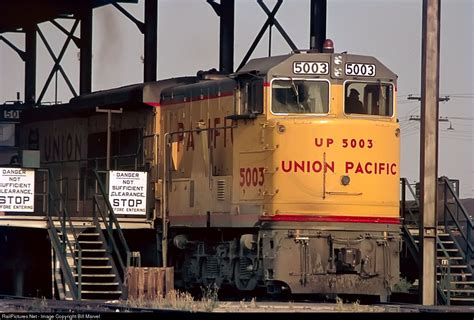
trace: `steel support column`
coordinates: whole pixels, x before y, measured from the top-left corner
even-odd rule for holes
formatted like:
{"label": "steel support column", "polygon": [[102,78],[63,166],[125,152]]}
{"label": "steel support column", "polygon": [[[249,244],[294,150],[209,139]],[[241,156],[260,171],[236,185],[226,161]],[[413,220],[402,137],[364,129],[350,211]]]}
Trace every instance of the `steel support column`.
{"label": "steel support column", "polygon": [[[248,51],[242,60],[237,70],[240,70],[248,61],[250,57],[260,41],[265,32],[268,27],[274,24],[274,18],[279,9],[283,2],[283,0],[277,0],[277,1],[272,10],[269,14],[267,12],[267,18],[264,24],[257,35],[250,47]],[[262,0],[257,0],[257,2],[261,7],[263,3]]]}
{"label": "steel support column", "polygon": [[327,5],[327,0],[311,0],[310,7],[310,50],[318,52],[322,52],[323,43],[326,38],[326,27]]}
{"label": "steel support column", "polygon": [[157,81],[157,34],[158,0],[145,0],[145,14],[144,37],[144,82],[153,81]]}
{"label": "steel support column", "polygon": [[36,29],[36,25],[30,25],[25,28],[25,60],[25,80],[24,103],[31,106],[35,105],[36,101],[36,55],[37,47],[36,38],[37,34]]}
{"label": "steel support column", "polygon": [[222,0],[220,7],[220,41],[219,48],[220,52],[219,63],[219,70],[225,74],[229,74],[233,72],[234,48],[234,15],[235,5],[234,0]]}
{"label": "steel support column", "polygon": [[80,25],[80,36],[81,40],[80,53],[80,72],[79,87],[80,94],[86,94],[91,92],[92,88],[92,22],[92,8],[88,7],[81,10],[79,18],[81,22]]}
{"label": "steel support column", "polygon": [[206,0],[211,5],[215,12],[220,18],[220,31],[219,54],[219,71],[226,74],[229,74],[233,72],[234,48],[234,22],[235,0],[221,0],[220,4],[214,1],[216,0]]}
{"label": "steel support column", "polygon": [[440,0],[423,0],[422,43],[422,64],[421,87],[421,125],[420,146],[421,150],[420,165],[420,175],[421,193],[420,206],[422,222],[420,226],[422,262],[420,278],[421,282],[422,305],[435,305],[437,296],[436,283],[436,268],[437,246],[436,242],[437,222],[436,216],[437,208],[438,135],[439,62],[440,32]]}

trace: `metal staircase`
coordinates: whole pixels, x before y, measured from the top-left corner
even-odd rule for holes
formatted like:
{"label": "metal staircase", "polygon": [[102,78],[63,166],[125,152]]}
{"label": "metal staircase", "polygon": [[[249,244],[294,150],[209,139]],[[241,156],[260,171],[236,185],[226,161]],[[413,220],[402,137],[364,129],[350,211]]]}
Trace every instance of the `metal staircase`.
{"label": "metal staircase", "polygon": [[104,187],[97,172],[94,172],[100,193],[93,196],[94,209],[92,217],[87,220],[72,220],[68,213],[52,173],[48,171],[49,177],[47,186],[49,199],[47,209],[47,215],[49,226],[48,231],[54,254],[53,272],[57,291],[60,299],[71,300],[116,300],[122,297],[124,276],[126,269],[130,264],[130,252],[112,208],[106,196]]}
{"label": "metal staircase", "polygon": [[[73,246],[74,253],[69,250],[65,253],[67,262],[70,267],[78,293],[77,300],[95,300],[97,299],[116,300],[120,298],[122,294],[122,283],[114,262],[111,256],[108,252],[107,243],[100,229],[95,225],[86,225],[83,222],[79,223],[73,223],[73,228],[66,228],[66,235]],[[63,290],[58,292],[60,296],[66,299],[73,299],[69,287],[62,285],[61,279],[62,275],[55,271],[56,277],[56,281]],[[63,231],[59,221],[53,221],[56,230],[61,240],[62,240]],[[73,236],[76,234],[77,239]]]}
{"label": "metal staircase", "polygon": [[[444,304],[474,304],[474,281],[472,261],[473,245],[471,235],[474,230],[472,220],[459,200],[458,195],[450,180],[444,177],[439,179],[438,187],[442,192],[438,193],[439,199],[437,242],[437,281],[438,301]],[[420,262],[419,239],[419,203],[417,195],[406,179],[401,179],[402,192],[401,209],[404,220],[403,231],[405,243],[413,258],[419,267]],[[407,192],[414,199],[407,202]]]}

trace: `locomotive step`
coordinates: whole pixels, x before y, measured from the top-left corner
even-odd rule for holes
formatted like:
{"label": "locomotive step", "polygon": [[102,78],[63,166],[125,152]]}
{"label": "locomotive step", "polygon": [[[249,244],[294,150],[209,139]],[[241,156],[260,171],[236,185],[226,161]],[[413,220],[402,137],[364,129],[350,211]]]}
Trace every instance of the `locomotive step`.
{"label": "locomotive step", "polygon": [[110,269],[113,267],[109,265],[105,266],[94,266],[84,265],[86,266],[82,266],[82,269]]}
{"label": "locomotive step", "polygon": [[[450,281],[450,284],[455,285],[467,285],[469,286],[474,285],[474,281]],[[436,282],[439,283],[439,281]]]}
{"label": "locomotive step", "polygon": [[78,244],[101,244],[104,242],[100,241],[92,241],[86,240],[88,241],[81,240],[77,241],[80,243]]}
{"label": "locomotive step", "polygon": [[[450,281],[448,282],[452,285],[459,286],[463,286],[467,289],[474,288],[474,281],[470,281],[466,280],[467,281]],[[436,283],[439,284],[439,280],[436,280]]]}
{"label": "locomotive step", "polygon": [[[450,289],[450,292],[465,293],[474,293],[474,289],[460,289],[452,288],[454,289]],[[448,290],[449,289],[443,289],[444,292],[447,292]]]}
{"label": "locomotive step", "polygon": [[444,240],[440,242],[443,244],[454,244],[454,241],[452,240]]}
{"label": "locomotive step", "polygon": [[[108,257],[82,257],[82,260],[97,261],[107,261],[111,259]],[[75,259],[77,260],[80,258],[76,256],[75,255]]]}
{"label": "locomotive step", "polygon": [[[114,274],[82,274],[83,279],[85,277],[101,278],[99,277],[116,277],[116,275]],[[78,277],[78,275],[77,273],[73,273],[74,278],[75,277]]]}
{"label": "locomotive step", "polygon": [[[106,252],[106,249],[82,249],[82,252]],[[77,252],[80,250],[76,248],[75,251]]]}
{"label": "locomotive step", "polygon": [[[451,247],[454,246],[454,241],[440,241],[442,242],[437,244],[437,248],[440,249],[440,244],[442,244],[446,247],[448,246],[449,248],[445,248],[448,249],[452,249]],[[420,243],[420,241],[418,240],[414,240],[415,243],[419,245]]]}
{"label": "locomotive step", "polygon": [[441,257],[439,256],[436,258],[441,260],[442,259],[457,260],[463,260],[463,257],[457,256],[450,256],[449,258],[447,257]]}
{"label": "locomotive step", "polygon": [[[119,282],[96,282],[98,283],[92,282],[82,282],[81,285],[84,286],[118,286],[119,284]],[[76,285],[80,284],[78,283],[80,282],[76,282]]]}
{"label": "locomotive step", "polygon": [[451,297],[450,300],[453,301],[474,301],[474,297]]}
{"label": "locomotive step", "polygon": [[[451,265],[450,268],[453,269],[453,268],[458,269],[462,269],[467,268],[467,265]],[[437,267],[442,268],[444,267],[445,268],[449,267],[447,266],[439,265],[438,263]]]}
{"label": "locomotive step", "polygon": [[84,290],[80,292],[83,294],[120,294],[123,292],[121,291],[94,291],[88,290]]}
{"label": "locomotive step", "polygon": [[[470,277],[473,275],[470,273],[451,273],[451,276],[461,276]],[[438,276],[445,275],[444,273],[438,273],[438,271],[436,275]]]}
{"label": "locomotive step", "polygon": [[[419,236],[419,229],[417,228],[409,228],[409,230],[412,236]],[[446,233],[444,229],[438,229],[438,231],[437,235],[441,237],[444,237],[449,236],[449,233]]]}

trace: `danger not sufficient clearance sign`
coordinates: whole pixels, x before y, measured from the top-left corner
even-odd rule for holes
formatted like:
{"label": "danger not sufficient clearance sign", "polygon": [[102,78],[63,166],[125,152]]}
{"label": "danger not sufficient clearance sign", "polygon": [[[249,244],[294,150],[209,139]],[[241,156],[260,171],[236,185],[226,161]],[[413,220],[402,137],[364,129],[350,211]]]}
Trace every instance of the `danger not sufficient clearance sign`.
{"label": "danger not sufficient clearance sign", "polygon": [[110,171],[109,180],[109,200],[116,214],[145,215],[146,213],[147,178],[147,172],[127,171]]}
{"label": "danger not sufficient clearance sign", "polygon": [[0,211],[9,212],[34,212],[34,195],[35,173],[33,169],[15,168],[0,168]]}

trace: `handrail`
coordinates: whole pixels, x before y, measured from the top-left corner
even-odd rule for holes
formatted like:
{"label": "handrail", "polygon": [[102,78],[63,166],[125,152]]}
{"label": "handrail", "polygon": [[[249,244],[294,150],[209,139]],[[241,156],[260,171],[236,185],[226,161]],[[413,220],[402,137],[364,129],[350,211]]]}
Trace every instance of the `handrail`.
{"label": "handrail", "polygon": [[[404,234],[409,240],[407,244],[408,244],[408,248],[413,257],[417,257],[419,253],[419,248],[409,230],[407,226],[403,224],[402,229],[402,230]],[[418,267],[420,267],[420,260],[415,258],[414,260]]]}
{"label": "handrail", "polygon": [[[126,266],[123,259],[120,251],[115,241],[113,234],[110,229],[106,226],[108,238],[109,239],[105,241],[111,242],[107,246],[111,247],[113,252],[117,258],[120,268],[122,272],[119,273],[120,278],[123,280],[123,274],[125,270]],[[101,219],[105,225],[107,224],[107,218],[100,207],[97,196],[95,194],[94,196],[94,202],[98,210]],[[96,223],[100,229],[100,225],[98,221]]]}
{"label": "handrail", "polygon": [[[73,226],[72,221],[68,213],[66,205],[62,205],[62,211],[55,202],[59,200],[60,206],[65,203],[63,198],[57,187],[56,181],[54,177],[53,173],[50,169],[40,170],[48,172],[48,195],[49,203],[47,212],[47,216],[50,228],[49,229],[52,236],[52,243],[55,251],[59,258],[60,265],[64,272],[63,273],[75,299],[81,300],[82,275],[81,265],[82,263],[82,249],[78,240],[78,237]],[[76,265],[78,276],[78,285],[76,285],[73,272],[70,265],[67,261],[66,254],[67,248],[72,256]],[[58,219],[62,232],[62,244],[54,223],[52,215],[53,211]],[[77,249],[78,255],[78,260],[76,264],[76,252],[73,245],[69,239],[66,230],[66,223],[68,224],[73,235],[75,248]]]}
{"label": "handrail", "polygon": [[[451,260],[449,255],[446,249],[443,244],[437,235],[437,242],[444,256],[444,259],[438,262],[438,259],[436,259],[436,264],[440,266],[440,271],[441,275],[438,288],[438,292],[443,299],[446,304],[450,306],[451,288]],[[447,272],[443,272],[444,265],[443,260],[447,261]],[[447,294],[443,294],[445,289],[447,290]]]}
{"label": "handrail", "polygon": [[401,190],[402,202],[400,207],[401,213],[402,218],[403,217],[404,221],[408,220],[404,217],[407,211],[410,215],[411,221],[415,222],[416,225],[417,218],[411,209],[411,208],[406,206],[406,190],[408,186],[409,193],[413,196],[416,206],[419,207],[419,201],[411,185],[406,178],[402,178],[400,179],[401,185]]}
{"label": "handrail", "polygon": [[49,232],[52,243],[53,248],[56,253],[59,260],[60,266],[64,273],[65,279],[71,289],[72,294],[74,299],[78,299],[78,291],[76,288],[74,279],[72,271],[65,257],[62,253],[60,240],[52,220],[50,216],[48,216],[48,220],[50,224]]}
{"label": "handrail", "polygon": [[[444,266],[442,260],[436,259],[436,265],[440,267],[440,271],[441,275],[439,285],[435,286],[439,295],[447,305],[450,305],[451,291],[451,260],[449,255],[440,239],[438,233],[436,236],[436,242],[444,256],[445,260],[447,260],[447,273],[443,268]],[[408,181],[406,178],[401,178],[402,190],[402,203],[401,208],[403,216],[407,211],[410,213],[412,220],[417,228],[419,228],[419,219],[416,219],[410,208],[405,207],[406,197],[406,187],[413,197],[416,204],[419,208],[419,200]],[[408,248],[418,266],[420,266],[419,255],[419,248],[410,232],[404,223],[402,230],[407,240]],[[446,191],[445,193],[445,205],[446,203]],[[448,290],[445,295],[444,290]]]}
{"label": "handrail", "polygon": [[[120,275],[123,281],[125,270],[125,268],[130,266],[130,258],[131,256],[129,248],[119,223],[114,212],[113,208],[110,203],[102,181],[97,170],[93,170],[94,174],[98,183],[99,190],[106,205],[109,213],[108,218],[108,224],[107,222],[107,218],[104,214],[100,208],[96,195],[94,195],[94,200],[99,210],[99,214],[103,221],[107,231],[108,236],[108,240],[110,245],[118,259],[122,272]],[[120,250],[119,250],[114,238],[113,232],[112,232],[114,226],[119,239],[125,253],[125,264],[123,261]]]}
{"label": "handrail", "polygon": [[[441,178],[444,183],[444,211],[443,209],[445,225],[449,229],[450,229],[447,222],[447,213],[449,215],[459,231],[464,241],[465,247],[464,253],[465,253],[467,259],[470,260],[474,251],[474,247],[472,243],[471,233],[474,228],[474,223],[470,216],[468,215],[466,210],[460,201],[456,193],[453,189],[450,181],[445,177]],[[447,200],[448,196],[448,191],[450,197],[451,195],[455,203],[456,209],[456,216],[452,211],[449,205]],[[465,221],[465,225],[460,223],[459,219],[459,212],[461,212],[463,217]]]}

